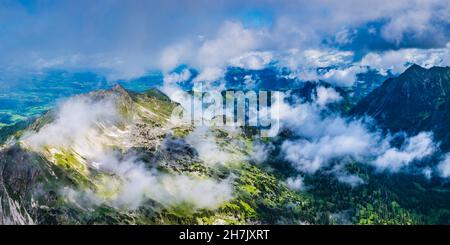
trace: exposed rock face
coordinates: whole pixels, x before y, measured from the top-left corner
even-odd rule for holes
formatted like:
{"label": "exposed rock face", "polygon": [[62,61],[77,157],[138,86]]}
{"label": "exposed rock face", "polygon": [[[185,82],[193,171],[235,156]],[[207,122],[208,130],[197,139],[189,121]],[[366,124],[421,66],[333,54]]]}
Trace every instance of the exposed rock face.
{"label": "exposed rock face", "polygon": [[31,203],[26,201],[29,199],[29,194],[34,191],[37,186],[39,176],[43,174],[36,163],[37,155],[24,151],[17,146],[14,146],[10,148],[2,150],[1,154],[0,163],[0,223],[7,224],[33,224],[34,222],[27,210],[30,210]]}

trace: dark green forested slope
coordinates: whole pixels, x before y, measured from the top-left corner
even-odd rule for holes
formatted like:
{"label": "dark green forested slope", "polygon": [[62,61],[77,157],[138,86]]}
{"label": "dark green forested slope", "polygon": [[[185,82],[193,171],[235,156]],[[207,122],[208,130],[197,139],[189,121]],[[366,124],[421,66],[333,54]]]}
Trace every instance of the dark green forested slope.
{"label": "dark green forested slope", "polygon": [[412,133],[417,133],[421,131],[433,131],[437,139],[442,141],[442,148],[447,151],[450,147],[450,67],[433,67],[428,70],[417,65],[411,65],[404,73],[397,77],[388,79],[379,87],[358,103],[352,110],[353,115],[367,115],[376,119],[378,123],[386,129],[396,132],[401,130]]}

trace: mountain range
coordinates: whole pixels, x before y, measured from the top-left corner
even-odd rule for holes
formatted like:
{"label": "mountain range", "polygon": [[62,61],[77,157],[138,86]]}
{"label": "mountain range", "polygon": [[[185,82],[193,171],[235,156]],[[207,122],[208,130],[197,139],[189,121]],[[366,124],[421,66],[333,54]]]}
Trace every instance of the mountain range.
{"label": "mountain range", "polygon": [[[181,121],[172,120],[171,113],[179,105],[156,88],[141,92],[131,92],[118,85],[108,90],[101,90],[75,96],[40,117],[1,130],[0,167],[0,223],[5,224],[418,224],[450,224],[450,188],[446,182],[435,178],[429,180],[420,173],[392,173],[380,172],[356,159],[347,160],[344,169],[363,180],[363,184],[354,186],[343,183],[333,173],[333,164],[312,174],[302,174],[307,188],[295,189],[290,178],[296,170],[280,156],[281,142],[293,136],[284,132],[272,139],[261,139],[244,131],[218,127],[194,127]],[[441,144],[442,153],[450,148],[448,130],[450,126],[449,115],[450,67],[423,68],[413,64],[401,75],[389,78],[376,88],[369,86],[368,91],[359,91],[355,98],[346,90],[323,82],[306,82],[296,89],[290,89],[291,94],[309,103],[319,96],[318,88],[332,88],[342,99],[331,105],[327,113],[339,113],[355,118],[370,116],[387,133],[404,132],[413,135],[423,131],[432,131]],[[270,155],[261,161],[255,158],[255,152],[264,152]]]}

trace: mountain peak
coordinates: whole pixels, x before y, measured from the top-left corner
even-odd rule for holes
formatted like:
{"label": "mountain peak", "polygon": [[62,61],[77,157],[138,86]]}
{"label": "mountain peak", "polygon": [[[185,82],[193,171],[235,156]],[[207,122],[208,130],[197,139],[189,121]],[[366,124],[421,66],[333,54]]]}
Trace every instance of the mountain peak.
{"label": "mountain peak", "polygon": [[112,91],[119,92],[126,92],[125,88],[121,85],[118,83],[117,83],[112,87]]}
{"label": "mountain peak", "polygon": [[406,72],[404,73],[409,72],[422,72],[427,70],[427,69],[415,63],[414,63],[404,71]]}
{"label": "mountain peak", "polygon": [[442,142],[441,149],[450,149],[450,136],[446,125],[450,125],[450,117],[448,117],[450,108],[450,67],[435,67],[428,69],[422,67],[414,63],[403,73],[400,76],[388,79],[379,87],[373,91],[359,102],[351,111],[358,115],[368,115],[372,117],[385,128],[395,132],[400,131],[404,131],[410,133],[417,133],[421,131],[433,131],[436,138]]}
{"label": "mountain peak", "polygon": [[112,92],[117,94],[120,95],[129,95],[129,92],[121,85],[117,83],[117,84],[114,85],[111,90]]}

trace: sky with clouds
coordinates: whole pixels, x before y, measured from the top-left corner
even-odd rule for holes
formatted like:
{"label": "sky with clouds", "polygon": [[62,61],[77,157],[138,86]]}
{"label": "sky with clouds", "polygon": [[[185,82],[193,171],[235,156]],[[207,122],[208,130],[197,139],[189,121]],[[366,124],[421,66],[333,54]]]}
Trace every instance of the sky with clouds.
{"label": "sky with clouds", "polygon": [[[105,73],[108,79],[130,79],[142,76],[150,71],[159,70],[164,76],[163,91],[169,94],[179,89],[176,84],[193,78],[194,82],[211,82],[222,80],[228,66],[259,70],[272,65],[289,69],[289,76],[304,81],[322,79],[335,85],[350,86],[355,82],[358,74],[373,69],[382,75],[402,73],[412,62],[425,67],[438,66],[450,66],[450,0],[366,0],[362,1],[348,0],[333,1],[321,0],[249,0],[245,1],[229,0],[167,0],[163,1],[141,0],[44,0],[40,1],[22,0],[0,0],[0,79],[10,72],[26,73],[48,69],[91,70]],[[390,146],[391,135],[383,138],[379,132],[370,132],[364,122],[356,120],[349,121],[339,116],[319,117],[327,104],[341,99],[337,91],[320,87],[314,103],[292,105],[280,103],[283,109],[282,120],[283,126],[295,129],[299,138],[285,141],[280,148],[284,158],[301,172],[313,173],[324,167],[334,158],[347,156],[367,162],[380,170],[389,169],[394,172],[409,166],[411,162],[429,157],[437,148],[432,135],[426,132],[410,136],[400,148]],[[450,155],[446,155],[439,164],[438,171],[443,178],[450,176]],[[356,184],[363,180],[342,173],[342,169],[333,169],[344,182]],[[303,185],[301,176],[295,176],[287,182],[293,189],[301,189]],[[217,152],[211,146],[197,145],[200,153]],[[264,147],[257,151],[256,163],[268,150]],[[184,64],[196,70],[195,74],[188,69],[174,70]],[[317,68],[330,68],[319,74]],[[255,83],[249,77],[248,84]]]}
{"label": "sky with clouds", "polygon": [[[101,69],[114,72],[118,77],[129,78],[140,76],[149,70],[158,69],[168,71],[181,64],[188,64],[200,70],[205,80],[217,78],[222,68],[228,65],[235,65],[255,69],[263,67],[275,60],[286,67],[303,69],[316,66],[343,63],[348,67],[356,64],[374,66],[379,69],[401,71],[405,62],[415,62],[424,65],[447,65],[450,39],[450,1],[444,0],[353,1],[349,0],[333,1],[320,0],[312,2],[304,0],[217,1],[195,0],[178,1],[110,0],[88,1],[44,0],[40,1],[22,0],[18,1],[0,0],[0,65],[5,69],[37,69],[54,68],[77,69]],[[327,75],[333,78],[337,77],[339,83],[346,84],[346,76],[361,71],[354,68]]]}

